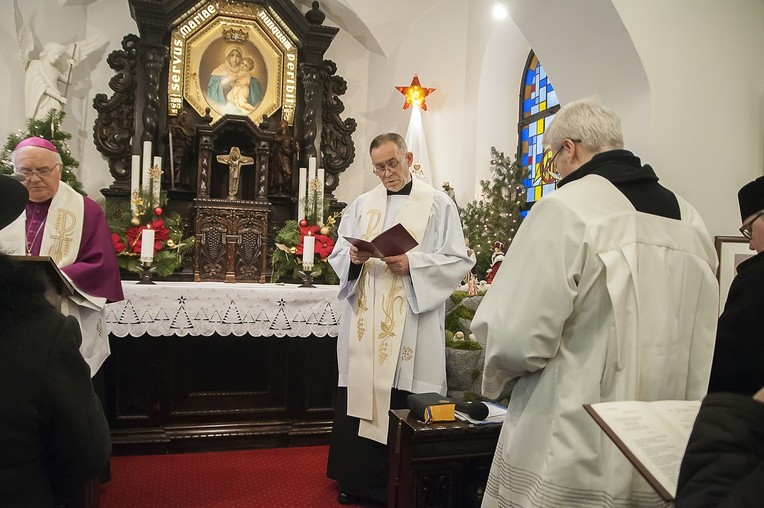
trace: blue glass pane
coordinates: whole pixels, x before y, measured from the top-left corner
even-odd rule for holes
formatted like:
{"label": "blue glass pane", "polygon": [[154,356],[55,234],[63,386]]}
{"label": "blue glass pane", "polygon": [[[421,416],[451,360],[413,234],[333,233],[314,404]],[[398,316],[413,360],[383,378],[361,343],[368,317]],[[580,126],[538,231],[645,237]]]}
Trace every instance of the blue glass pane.
{"label": "blue glass pane", "polygon": [[556,188],[556,183],[544,182],[541,176],[541,165],[543,161],[543,134],[547,125],[554,115],[544,115],[553,107],[559,105],[557,95],[542,66],[536,62],[534,69],[527,69],[524,79],[524,88],[522,96],[522,117],[526,118],[532,115],[542,115],[542,117],[522,128],[521,134],[522,150],[520,161],[528,172],[528,177],[523,182],[527,189],[526,196],[526,202],[531,203],[552,191]]}

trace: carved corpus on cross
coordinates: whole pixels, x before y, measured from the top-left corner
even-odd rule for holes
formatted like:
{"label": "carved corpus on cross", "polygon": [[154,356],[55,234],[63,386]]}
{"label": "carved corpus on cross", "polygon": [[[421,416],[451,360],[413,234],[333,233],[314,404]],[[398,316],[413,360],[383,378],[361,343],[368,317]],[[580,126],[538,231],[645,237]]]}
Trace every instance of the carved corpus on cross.
{"label": "carved corpus on cross", "polygon": [[254,164],[254,159],[251,157],[241,155],[240,149],[235,146],[230,149],[229,155],[217,155],[217,161],[228,165],[229,173],[229,186],[227,199],[232,201],[237,199],[239,187],[239,179],[241,166],[250,165]]}

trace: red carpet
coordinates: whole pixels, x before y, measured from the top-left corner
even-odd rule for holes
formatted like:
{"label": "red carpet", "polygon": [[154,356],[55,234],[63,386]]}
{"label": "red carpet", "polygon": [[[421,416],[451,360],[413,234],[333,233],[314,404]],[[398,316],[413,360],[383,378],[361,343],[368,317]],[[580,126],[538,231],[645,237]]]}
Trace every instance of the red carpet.
{"label": "red carpet", "polygon": [[111,458],[111,481],[101,486],[100,508],[144,507],[157,508],[171,507],[186,508],[288,507],[309,508],[338,507],[336,483],[325,475],[328,446],[313,446],[254,450],[164,455],[118,456]]}

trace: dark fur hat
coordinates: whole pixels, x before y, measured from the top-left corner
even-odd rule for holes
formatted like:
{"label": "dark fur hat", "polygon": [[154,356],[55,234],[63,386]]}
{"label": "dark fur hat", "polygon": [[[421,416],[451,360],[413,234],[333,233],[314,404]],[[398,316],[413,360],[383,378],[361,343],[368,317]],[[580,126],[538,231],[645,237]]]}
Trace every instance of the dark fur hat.
{"label": "dark fur hat", "polygon": [[764,175],[752,181],[745,185],[739,190],[738,195],[739,206],[741,215],[741,221],[746,221],[744,220],[757,212],[764,209]]}

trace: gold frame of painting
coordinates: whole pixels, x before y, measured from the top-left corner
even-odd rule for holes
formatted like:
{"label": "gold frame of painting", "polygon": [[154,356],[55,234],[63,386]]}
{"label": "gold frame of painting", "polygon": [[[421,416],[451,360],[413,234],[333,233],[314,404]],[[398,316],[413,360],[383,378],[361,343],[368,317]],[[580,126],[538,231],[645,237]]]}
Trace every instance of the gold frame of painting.
{"label": "gold frame of painting", "polygon": [[293,42],[294,36],[284,28],[282,21],[258,5],[229,2],[209,2],[181,19],[172,33],[168,90],[168,113],[176,116],[184,99],[202,116],[208,109],[213,122],[226,115],[247,116],[256,123],[282,109],[282,118],[292,125],[296,100],[297,47]]}

